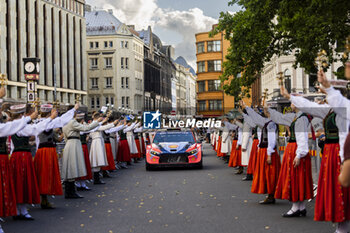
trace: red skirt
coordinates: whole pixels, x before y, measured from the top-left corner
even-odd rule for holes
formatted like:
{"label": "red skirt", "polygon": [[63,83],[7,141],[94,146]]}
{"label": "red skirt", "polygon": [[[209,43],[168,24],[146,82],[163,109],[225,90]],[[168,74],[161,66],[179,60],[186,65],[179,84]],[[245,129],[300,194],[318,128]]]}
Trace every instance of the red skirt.
{"label": "red skirt", "polygon": [[106,153],[107,158],[108,166],[105,166],[100,169],[104,170],[116,170],[113,154],[112,150],[111,143],[105,143],[105,147]]}
{"label": "red skirt", "polygon": [[128,143],[126,139],[122,140],[121,139],[118,145],[118,149],[117,160],[119,162],[131,162],[131,158],[130,151]]}
{"label": "red skirt", "polygon": [[213,144],[213,148],[215,151],[216,147],[216,137],[213,137],[214,142]]}
{"label": "red skirt", "polygon": [[7,155],[0,155],[0,209],[0,217],[6,217],[13,216],[17,215],[16,202],[16,198],[13,179],[13,175],[10,166],[9,156]]}
{"label": "red skirt", "polygon": [[233,160],[235,155],[237,143],[238,140],[233,140],[232,143],[231,151],[230,153],[230,157],[228,165],[230,167],[234,167],[233,165],[234,161]]}
{"label": "red skirt", "polygon": [[257,158],[257,162],[256,167],[254,171],[251,192],[259,194],[274,194],[278,178],[281,165],[280,158],[276,151],[271,155],[272,164],[267,164],[267,148],[259,148]]}
{"label": "red skirt", "polygon": [[251,174],[252,175],[255,169],[256,164],[257,160],[258,147],[259,141],[258,139],[254,139],[253,141],[251,150],[250,155],[247,171],[247,174]]}
{"label": "red skirt", "polygon": [[10,165],[13,172],[15,193],[16,195],[16,200],[18,204],[36,204],[40,203],[40,194],[37,182],[32,156],[30,152],[19,151],[13,153],[10,160]]}
{"label": "red skirt", "polygon": [[63,193],[60,174],[56,149],[55,147],[44,147],[38,149],[34,158],[34,165],[40,194],[47,195],[63,195]]}
{"label": "red skirt", "polygon": [[219,136],[217,149],[216,152],[218,157],[222,157],[223,155],[221,152],[222,141],[221,140],[221,136]]}
{"label": "red skirt", "polygon": [[140,140],[139,139],[135,139],[136,146],[138,151],[138,154],[136,154],[136,158],[142,158],[142,154],[140,144]]}
{"label": "red skirt", "polygon": [[90,162],[88,148],[87,144],[82,144],[83,154],[84,154],[84,158],[87,174],[86,176],[75,179],[77,180],[91,180],[92,178],[92,170]]}
{"label": "red skirt", "polygon": [[142,156],[145,156],[145,150],[146,152],[145,146],[145,142],[143,136],[141,140],[142,140],[142,154],[141,152]]}
{"label": "red skirt", "polygon": [[233,155],[232,162],[232,167],[235,167],[242,166],[241,161],[241,146],[239,145],[238,149],[236,149]]}
{"label": "red skirt", "polygon": [[283,157],[282,165],[276,188],[275,198],[280,199],[288,200],[292,202],[296,202],[301,201],[308,200],[313,198],[313,185],[311,165],[311,158],[309,154],[305,157],[301,158],[299,166],[294,169],[293,162],[296,156],[297,145],[294,141],[293,143],[288,143]]}
{"label": "red skirt", "polygon": [[317,195],[316,199],[314,221],[322,221],[341,222],[345,221],[350,220],[350,188],[343,188],[338,181],[338,177],[340,173],[340,168],[339,143],[335,143],[331,144],[325,144],[321,164],[318,183]]}

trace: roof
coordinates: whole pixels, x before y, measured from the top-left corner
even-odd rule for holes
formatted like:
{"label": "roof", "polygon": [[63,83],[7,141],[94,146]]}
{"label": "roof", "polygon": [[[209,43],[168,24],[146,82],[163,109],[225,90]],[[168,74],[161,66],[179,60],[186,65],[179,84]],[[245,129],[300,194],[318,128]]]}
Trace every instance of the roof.
{"label": "roof", "polygon": [[88,12],[85,13],[86,23],[86,28],[87,34],[88,36],[95,35],[104,35],[117,34],[118,29],[122,24],[114,15],[106,11],[100,10],[96,11]]}

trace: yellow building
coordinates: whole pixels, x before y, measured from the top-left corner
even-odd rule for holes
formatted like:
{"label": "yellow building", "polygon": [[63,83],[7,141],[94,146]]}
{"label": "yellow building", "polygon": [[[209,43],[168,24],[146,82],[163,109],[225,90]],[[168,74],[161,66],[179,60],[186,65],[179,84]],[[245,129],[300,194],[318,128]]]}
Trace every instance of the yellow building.
{"label": "yellow building", "polygon": [[[197,77],[197,114],[202,115],[205,117],[213,117],[220,116],[229,112],[235,107],[234,97],[224,93],[220,79],[223,72],[222,69],[222,65],[225,60],[230,46],[230,42],[224,39],[223,33],[219,33],[212,37],[208,36],[210,32],[205,32],[201,33],[197,33],[196,35]],[[249,100],[245,100],[248,105],[252,102]]]}

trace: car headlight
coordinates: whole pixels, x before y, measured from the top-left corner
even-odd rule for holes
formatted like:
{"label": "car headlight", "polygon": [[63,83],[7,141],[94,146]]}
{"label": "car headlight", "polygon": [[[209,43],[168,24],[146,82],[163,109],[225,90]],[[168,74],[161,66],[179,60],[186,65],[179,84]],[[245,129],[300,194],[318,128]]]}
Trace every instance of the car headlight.
{"label": "car headlight", "polygon": [[189,151],[190,155],[193,155],[197,153],[198,151],[199,150],[195,149],[191,151]]}
{"label": "car headlight", "polygon": [[160,153],[156,151],[152,150],[151,149],[150,154],[155,155],[159,155]]}

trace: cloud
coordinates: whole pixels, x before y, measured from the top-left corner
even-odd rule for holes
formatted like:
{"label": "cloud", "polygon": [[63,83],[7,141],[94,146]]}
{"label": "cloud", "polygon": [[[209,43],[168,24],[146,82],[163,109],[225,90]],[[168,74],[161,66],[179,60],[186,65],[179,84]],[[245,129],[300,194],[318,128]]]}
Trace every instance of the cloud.
{"label": "cloud", "polygon": [[[163,9],[158,6],[156,0],[87,0],[87,3],[100,9],[113,9],[114,15],[121,21],[127,24],[134,24],[137,30],[146,29],[149,25],[153,28],[155,33],[160,37],[162,41],[168,44],[173,38],[165,32],[170,31],[177,34],[181,38],[178,42],[174,44],[176,56],[183,56],[196,70],[195,41],[195,33],[209,31],[213,24],[217,23],[218,20],[205,15],[201,9],[195,8],[183,11],[168,9]],[[160,29],[161,34],[158,34],[157,29]]]}

